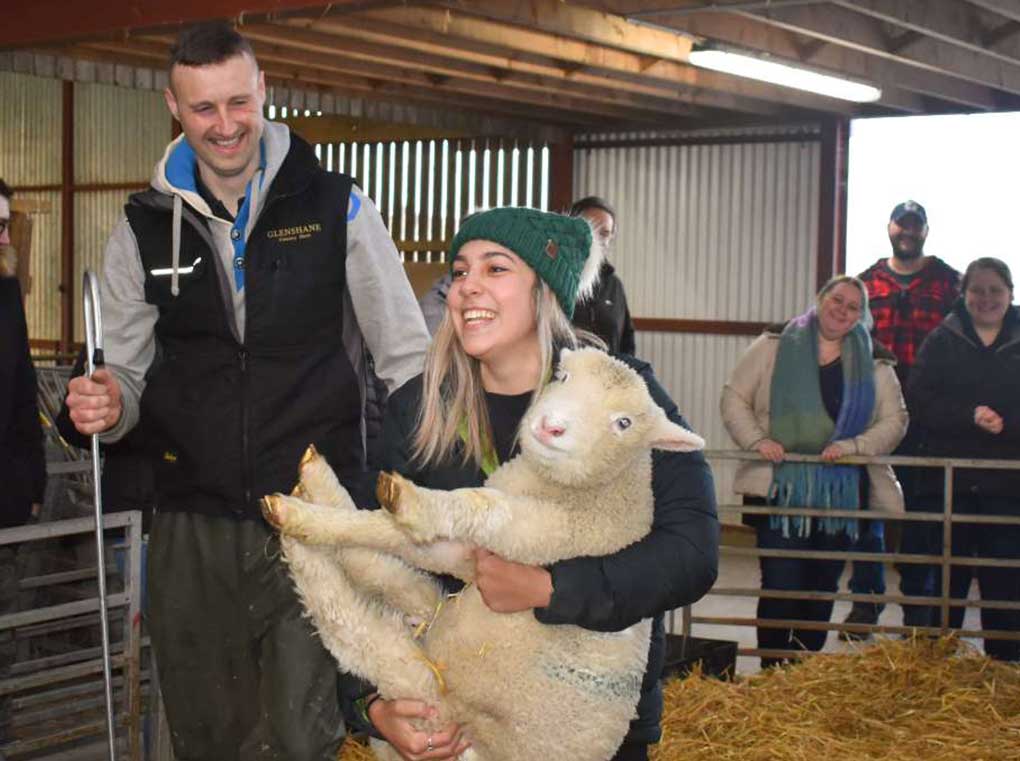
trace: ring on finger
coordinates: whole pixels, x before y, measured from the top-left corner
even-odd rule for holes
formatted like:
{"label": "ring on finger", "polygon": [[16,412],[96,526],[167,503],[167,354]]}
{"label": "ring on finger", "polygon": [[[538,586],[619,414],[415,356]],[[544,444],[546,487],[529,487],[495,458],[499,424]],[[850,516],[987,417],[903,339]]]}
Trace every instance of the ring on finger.
{"label": "ring on finger", "polygon": [[434,750],[433,739],[432,735],[428,735],[426,742],[426,752],[431,752]]}

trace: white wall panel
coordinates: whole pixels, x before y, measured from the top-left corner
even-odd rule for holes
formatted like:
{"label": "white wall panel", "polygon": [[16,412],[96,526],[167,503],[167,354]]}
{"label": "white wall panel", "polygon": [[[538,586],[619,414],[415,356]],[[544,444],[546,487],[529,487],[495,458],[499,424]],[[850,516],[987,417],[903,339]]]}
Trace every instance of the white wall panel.
{"label": "white wall panel", "polygon": [[[815,288],[820,159],[820,144],[801,127],[776,141],[777,130],[746,132],[747,142],[728,142],[740,136],[734,129],[696,136],[717,142],[689,143],[693,135],[653,135],[645,133],[605,136],[606,141],[667,139],[683,144],[587,147],[575,150],[574,197],[592,194],[603,197],[617,208],[619,231],[611,258],[624,284],[633,317],[767,322],[781,321],[801,312],[811,304]],[[752,337],[638,331],[637,354],[652,362],[660,381],[711,449],[733,448],[719,416],[718,401],[724,381]],[[714,463],[718,497],[728,502],[732,500],[732,463]],[[585,137],[585,145],[598,139]]]}
{"label": "white wall panel", "polygon": [[633,316],[748,321],[776,321],[804,310],[812,299],[815,277],[820,149],[817,142],[793,142],[657,146],[581,149],[575,155],[575,196],[596,194],[617,206],[620,228],[611,258],[625,284]]}

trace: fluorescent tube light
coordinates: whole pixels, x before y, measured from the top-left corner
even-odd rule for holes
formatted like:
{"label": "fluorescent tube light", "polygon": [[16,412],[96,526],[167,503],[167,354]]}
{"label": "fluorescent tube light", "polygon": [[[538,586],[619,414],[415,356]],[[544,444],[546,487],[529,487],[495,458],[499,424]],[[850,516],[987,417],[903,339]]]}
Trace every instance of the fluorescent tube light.
{"label": "fluorescent tube light", "polygon": [[881,90],[875,87],[754,56],[713,49],[691,50],[689,61],[692,65],[757,80],[816,93],[825,96],[856,102],[873,102],[881,97]]}

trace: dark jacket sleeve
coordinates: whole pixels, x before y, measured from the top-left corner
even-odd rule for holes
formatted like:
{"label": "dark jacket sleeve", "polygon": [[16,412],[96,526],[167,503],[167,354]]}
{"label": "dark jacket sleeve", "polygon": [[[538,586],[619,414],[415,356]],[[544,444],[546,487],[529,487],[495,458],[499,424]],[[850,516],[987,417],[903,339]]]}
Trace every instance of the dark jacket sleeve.
{"label": "dark jacket sleeve", "polygon": [[4,285],[8,292],[4,292],[4,299],[10,301],[11,313],[3,319],[11,319],[13,335],[14,385],[11,396],[10,440],[15,458],[22,461],[22,471],[29,481],[27,490],[32,503],[42,503],[45,494],[46,476],[46,466],[42,427],[37,402],[37,380],[31,358],[27,333],[27,326],[20,289],[16,280],[10,278]]}
{"label": "dark jacket sleeve", "polygon": [[919,350],[909,378],[907,395],[909,418],[931,432],[945,435],[962,434],[972,435],[975,431],[974,416],[975,405],[970,398],[961,398],[958,394],[947,393],[944,379],[954,374],[953,365],[959,361],[959,347],[953,348],[957,340],[946,328],[938,327],[926,337]]}
{"label": "dark jacket sleeve", "polygon": [[626,299],[626,297],[621,281],[620,288],[620,297],[624,311],[622,331],[620,345],[620,352],[632,356],[636,354],[635,329]]}
{"label": "dark jacket sleeve", "polygon": [[[573,624],[596,631],[618,631],[665,611],[692,603],[702,597],[716,580],[718,569],[719,526],[712,473],[701,452],[679,453],[656,451],[653,456],[654,519],[651,531],[645,538],[610,556],[573,558],[550,566],[554,590],[550,606],[534,611],[537,620],[549,624]],[[655,379],[649,365],[634,360],[629,362],[644,378],[656,402],[665,410],[672,421],[689,428],[672,401]]]}

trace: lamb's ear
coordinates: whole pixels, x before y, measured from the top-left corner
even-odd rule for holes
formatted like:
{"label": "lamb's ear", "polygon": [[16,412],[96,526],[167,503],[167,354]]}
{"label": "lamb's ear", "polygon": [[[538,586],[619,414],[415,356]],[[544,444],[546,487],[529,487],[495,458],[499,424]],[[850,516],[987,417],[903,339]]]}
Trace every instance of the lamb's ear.
{"label": "lamb's ear", "polygon": [[680,452],[688,452],[700,450],[705,447],[704,439],[692,432],[672,422],[663,414],[652,431],[651,448]]}

